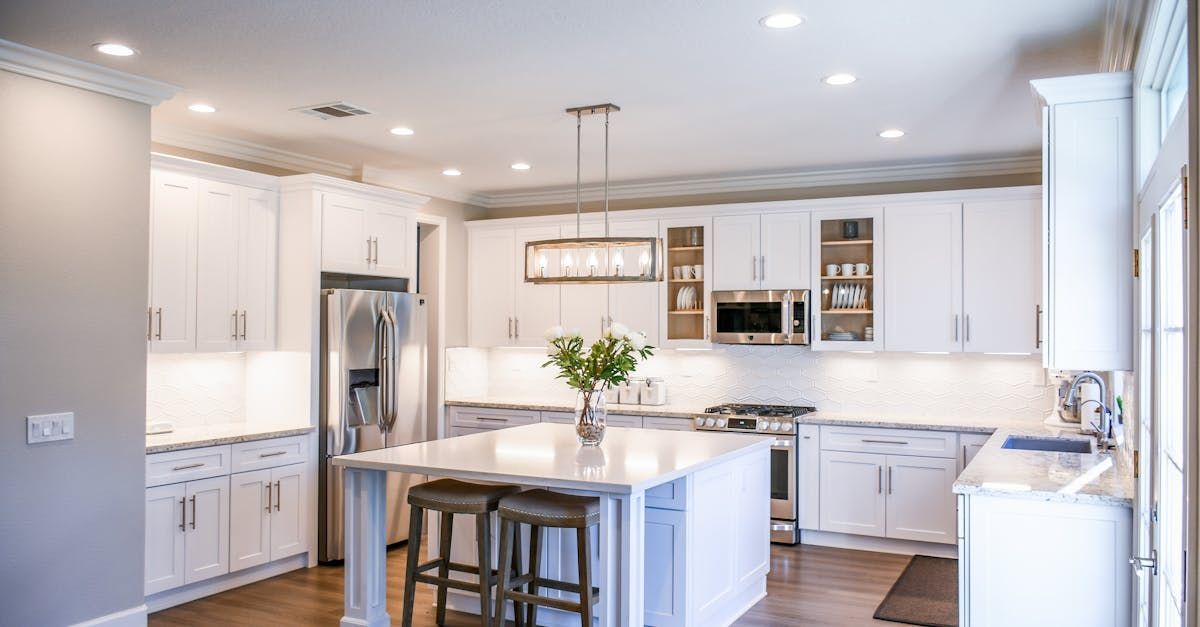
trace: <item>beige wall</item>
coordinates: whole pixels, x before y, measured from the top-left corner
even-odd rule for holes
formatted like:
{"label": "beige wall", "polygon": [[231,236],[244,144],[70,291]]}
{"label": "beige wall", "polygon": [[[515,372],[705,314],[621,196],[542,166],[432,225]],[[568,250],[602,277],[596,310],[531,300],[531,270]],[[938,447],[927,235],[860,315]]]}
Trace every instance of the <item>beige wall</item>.
{"label": "beige wall", "polygon": [[[15,625],[66,625],[140,606],[143,601],[146,321],[149,195],[149,106],[16,74],[0,71],[0,282],[0,499],[0,623]],[[74,411],[76,436],[73,440],[26,445],[25,415]]]}
{"label": "beige wall", "polygon": [[[609,209],[613,211],[698,205],[793,200],[964,189],[1032,185],[1041,184],[1041,174],[1011,175],[882,183],[856,184],[800,188],[796,189],[687,195],[633,199],[611,200]],[[482,217],[490,219],[574,213],[576,209],[573,203],[488,209]],[[584,213],[603,211],[603,202],[596,201],[583,203]]]}

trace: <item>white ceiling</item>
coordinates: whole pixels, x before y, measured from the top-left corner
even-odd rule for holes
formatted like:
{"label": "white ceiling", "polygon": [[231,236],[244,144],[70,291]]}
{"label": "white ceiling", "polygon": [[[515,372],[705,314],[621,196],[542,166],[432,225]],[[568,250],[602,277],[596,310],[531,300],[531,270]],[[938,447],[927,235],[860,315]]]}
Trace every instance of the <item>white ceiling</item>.
{"label": "white ceiling", "polygon": [[[219,3],[153,0],[7,0],[0,4],[0,37],[180,85],[185,91],[153,112],[156,136],[229,138],[389,174],[420,191],[505,194],[574,184],[574,120],[561,111],[566,107],[612,101],[623,107],[611,124],[613,181],[633,181],[1026,156],[1038,152],[1039,132],[1028,79],[1097,71],[1106,0],[739,0],[507,0],[356,0],[352,2],[283,2],[264,0]],[[288,110],[295,107],[342,99],[375,112],[370,116],[323,121]],[[602,123],[585,118],[584,181],[598,181],[601,173]],[[800,12],[808,21],[796,29],[774,32],[758,25],[761,16],[780,11]],[[97,41],[124,41],[141,51],[132,58],[104,57],[89,47]],[[819,78],[843,70],[861,78],[849,87],[826,87]],[[205,116],[185,109],[194,101],[212,102],[221,111]],[[901,140],[883,141],[875,133],[892,126],[909,132]],[[396,138],[387,129],[411,125],[416,135]],[[513,172],[508,165],[521,159],[534,165],[528,173]],[[465,173],[453,180],[439,173],[452,165]]]}

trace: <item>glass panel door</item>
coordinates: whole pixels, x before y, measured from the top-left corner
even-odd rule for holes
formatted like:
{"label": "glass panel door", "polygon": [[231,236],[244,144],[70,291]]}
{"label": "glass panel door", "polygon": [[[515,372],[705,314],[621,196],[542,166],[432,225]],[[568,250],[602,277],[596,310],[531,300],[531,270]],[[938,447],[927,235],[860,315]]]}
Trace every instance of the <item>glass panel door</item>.
{"label": "glass panel door", "polygon": [[[1155,345],[1154,284],[1153,268],[1155,227],[1151,217],[1150,224],[1143,233],[1139,245],[1138,313],[1136,403],[1137,430],[1133,433],[1135,450],[1146,452],[1137,456],[1138,475],[1136,490],[1138,495],[1134,544],[1135,554],[1148,556],[1152,554],[1153,505],[1154,501],[1148,465],[1153,447],[1152,427],[1153,403],[1153,370]],[[1151,601],[1154,581],[1149,569],[1134,570],[1136,590],[1135,602],[1138,627],[1149,627],[1151,623]]]}

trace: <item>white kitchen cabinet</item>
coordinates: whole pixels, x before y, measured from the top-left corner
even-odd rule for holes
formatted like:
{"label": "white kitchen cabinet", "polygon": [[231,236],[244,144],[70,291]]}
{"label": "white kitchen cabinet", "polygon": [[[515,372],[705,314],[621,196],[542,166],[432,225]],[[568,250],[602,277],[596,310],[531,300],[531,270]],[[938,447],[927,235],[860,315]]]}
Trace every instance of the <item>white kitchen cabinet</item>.
{"label": "white kitchen cabinet", "polygon": [[[659,220],[659,236],[665,249],[664,281],[660,283],[659,300],[661,346],[665,348],[711,348],[710,334],[712,277],[714,269],[713,256],[713,230],[711,217],[677,218]],[[700,266],[702,277],[698,279],[674,278],[673,267]],[[698,298],[695,309],[682,309],[679,305],[679,294],[689,288],[694,289]]]}
{"label": "white kitchen cabinet", "polygon": [[471,345],[480,347],[507,346],[512,342],[512,320],[515,303],[516,266],[512,261],[512,255],[515,248],[515,236],[512,229],[480,229],[469,232],[468,284],[469,294],[469,341]]}
{"label": "white kitchen cabinet", "polygon": [[274,494],[270,516],[270,557],[272,561],[302,553],[307,550],[307,500],[306,496],[307,472],[304,463],[272,468],[270,478],[274,487]]}
{"label": "white kitchen cabinet", "polygon": [[467,407],[450,407],[448,414],[448,423],[450,427],[474,430],[492,430],[541,422],[540,412],[536,411]]}
{"label": "white kitchen cabinet", "polygon": [[229,478],[222,476],[185,483],[188,515],[185,544],[185,583],[189,584],[221,575],[229,572],[229,553],[228,549],[229,533]]}
{"label": "white kitchen cabinet", "polygon": [[172,172],[152,171],[151,178],[150,254],[149,299],[147,315],[147,337],[152,352],[190,352],[196,349],[196,288],[198,183],[193,177]]}
{"label": "white kitchen cabinet", "polygon": [[1042,267],[1044,318],[1039,339],[1046,343],[1042,351],[1044,367],[1061,370],[1132,371],[1132,202],[1132,80],[1129,72],[1034,80],[1030,83],[1043,104],[1043,202],[1042,227],[1045,249]]}
{"label": "white kitchen cabinet", "polygon": [[959,437],[960,451],[958,473],[961,473],[970,463],[983,447],[990,438],[991,434],[971,433],[961,433]]}
{"label": "white kitchen cabinet", "polygon": [[144,594],[149,595],[183,585],[185,578],[186,497],[185,483],[146,488],[145,506],[145,555]]}
{"label": "white kitchen cabinet", "polygon": [[815,425],[802,424],[797,426],[798,443],[797,454],[797,468],[799,477],[797,485],[798,519],[797,526],[801,529],[815,530],[820,528],[821,457],[819,427]]}
{"label": "white kitchen cabinet", "polygon": [[878,454],[835,451],[822,451],[820,459],[820,530],[826,531],[876,536],[884,536],[886,532],[886,498],[883,487],[883,475],[887,465],[887,456]]}
{"label": "white kitchen cabinet", "polygon": [[[814,317],[809,339],[813,350],[866,351],[883,350],[886,329],[885,316],[884,281],[886,277],[884,208],[867,206],[858,208],[815,211],[811,213],[811,282],[810,307]],[[831,275],[826,272],[826,266],[839,266],[843,264],[867,264],[869,275],[858,275],[848,278],[841,274]],[[835,287],[843,294],[862,288],[862,302],[838,302]],[[835,339],[834,333],[850,333],[852,339]]]}
{"label": "white kitchen cabinet", "polygon": [[271,508],[272,494],[271,469],[232,474],[230,481],[230,573],[265,563],[271,560]]}
{"label": "white kitchen cabinet", "polygon": [[807,288],[810,283],[809,269],[810,217],[807,212],[718,216],[713,219],[713,290],[800,289]]}
{"label": "white kitchen cabinet", "polygon": [[321,233],[322,271],[365,275],[407,278],[414,278],[416,247],[415,213],[413,209],[359,196],[325,193],[322,202]]}
{"label": "white kitchen cabinet", "polygon": [[[552,284],[538,284],[525,281],[525,253],[526,243],[532,241],[559,239],[560,233],[559,226],[539,226],[514,229],[514,249],[508,253],[507,259],[513,266],[515,294],[514,308],[512,312],[513,324],[513,336],[509,344],[516,346],[538,347],[546,344],[544,333],[547,329],[560,324],[560,286]],[[591,301],[593,311],[603,312],[604,308],[596,309],[595,300],[603,301],[604,286],[563,286],[577,288],[586,287],[592,290],[584,299]]]}
{"label": "white kitchen cabinet", "polygon": [[963,325],[962,306],[963,272],[962,207],[960,203],[929,204],[889,206],[885,210],[887,225],[887,244],[883,259],[887,269],[883,292],[885,305],[884,325],[887,331],[886,349],[890,351],[925,352],[958,352],[962,350]]}
{"label": "white kitchen cabinet", "polygon": [[1038,201],[1031,199],[969,201],[963,204],[962,272],[963,276],[963,350],[967,352],[1010,353],[1039,353],[1037,328],[1041,310],[1040,269],[1042,255]]}
{"label": "white kitchen cabinet", "polygon": [[646,507],[645,512],[645,543],[648,555],[645,564],[645,621],[647,625],[663,626],[684,625],[686,612],[685,595],[678,593],[686,590],[686,567],[687,547],[685,534],[687,513],[683,511]]}
{"label": "white kitchen cabinet", "polygon": [[[580,332],[586,346],[589,346],[602,336],[609,325],[608,296],[607,285],[564,284],[553,288],[559,295],[560,301],[559,308],[561,325],[567,330]],[[561,237],[603,237],[604,229],[603,224],[595,222],[585,222],[577,226],[572,222],[561,227]],[[577,267],[586,261],[579,259],[577,253],[564,252],[563,255],[570,255],[570,263]],[[566,264],[566,260],[560,257],[550,261],[550,263]],[[542,329],[537,333],[540,338]],[[540,286],[548,289],[552,286]]]}
{"label": "white kitchen cabinet", "polygon": [[279,206],[278,194],[272,191],[243,187],[239,191],[238,266],[238,303],[241,311],[240,320],[241,331],[238,342],[238,350],[274,350],[276,345],[278,230]]}
{"label": "white kitchen cabinet", "polygon": [[955,459],[894,455],[887,457],[886,482],[886,537],[890,538],[954,544],[956,539],[955,499],[951,488],[957,475],[957,463]]}
{"label": "white kitchen cabinet", "polygon": [[691,419],[683,418],[659,417],[652,417],[648,416],[643,418],[643,428],[663,430],[667,430],[690,431],[694,430]]}
{"label": "white kitchen cabinet", "polygon": [[[607,307],[609,320],[622,323],[633,331],[645,333],[648,345],[657,347],[661,345],[659,326],[659,285],[655,282],[639,282],[633,283],[614,284],[607,286]],[[615,221],[610,224],[609,234],[614,237],[658,237],[658,220],[641,220],[639,221]],[[564,320],[567,304],[567,298],[564,292]],[[635,260],[627,260],[631,265]]]}

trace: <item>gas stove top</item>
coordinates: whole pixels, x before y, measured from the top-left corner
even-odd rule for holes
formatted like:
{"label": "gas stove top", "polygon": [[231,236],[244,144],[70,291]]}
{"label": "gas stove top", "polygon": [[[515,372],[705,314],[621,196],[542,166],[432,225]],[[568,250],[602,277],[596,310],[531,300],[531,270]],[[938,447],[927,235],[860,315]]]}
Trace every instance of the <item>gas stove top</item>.
{"label": "gas stove top", "polygon": [[697,430],[744,432],[753,433],[795,433],[795,418],[817,410],[815,407],[754,404],[740,404],[732,403],[707,408],[705,412],[708,416],[695,418],[694,425]]}

